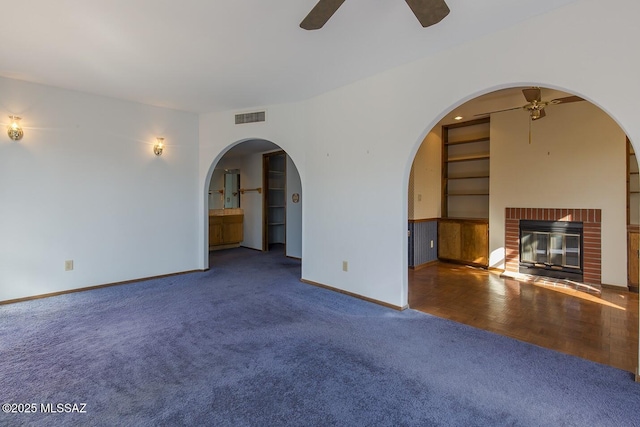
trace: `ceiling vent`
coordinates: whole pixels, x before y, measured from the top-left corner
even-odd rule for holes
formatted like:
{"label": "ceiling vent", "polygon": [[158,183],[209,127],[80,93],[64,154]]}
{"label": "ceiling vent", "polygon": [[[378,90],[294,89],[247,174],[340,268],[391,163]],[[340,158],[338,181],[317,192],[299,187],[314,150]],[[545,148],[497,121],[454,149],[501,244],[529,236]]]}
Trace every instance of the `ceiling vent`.
{"label": "ceiling vent", "polygon": [[257,112],[243,113],[235,115],[235,125],[242,124],[252,123],[259,122],[265,122],[266,116],[265,111],[259,111]]}

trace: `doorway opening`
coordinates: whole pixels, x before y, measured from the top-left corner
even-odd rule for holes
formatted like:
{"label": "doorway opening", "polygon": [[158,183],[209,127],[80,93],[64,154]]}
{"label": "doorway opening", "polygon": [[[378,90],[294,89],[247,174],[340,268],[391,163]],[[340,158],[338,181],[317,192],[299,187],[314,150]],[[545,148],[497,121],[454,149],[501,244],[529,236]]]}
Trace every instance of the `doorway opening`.
{"label": "doorway opening", "polygon": [[[582,357],[598,358],[600,362],[632,370],[638,359],[637,299],[632,281],[637,281],[637,255],[630,246],[637,241],[639,193],[637,162],[624,133],[611,117],[591,103],[570,93],[547,88],[516,87],[486,94],[461,105],[449,113],[426,136],[414,159],[410,174],[408,194],[409,246],[409,305],[414,308]],[[616,356],[598,354],[587,342],[594,328],[575,330],[573,307],[582,307],[582,312],[593,312],[593,327],[598,329],[598,313],[606,309],[629,325],[616,340],[620,353]],[[552,229],[520,230],[520,221],[576,222],[578,232]],[[599,293],[576,292],[577,287],[560,289],[559,282],[595,282]],[[523,263],[545,265],[540,271],[519,273],[521,253],[526,258]],[[605,240],[615,247],[629,250],[606,251]],[[545,251],[547,261],[540,262],[535,253]],[[524,278],[542,276],[544,280],[533,283]],[[538,242],[522,248],[522,239]],[[611,353],[611,342],[600,345]],[[543,310],[556,314],[544,319]],[[598,290],[599,285],[612,287]]]}
{"label": "doorway opening", "polygon": [[[212,256],[218,251],[242,247],[260,251],[281,249],[283,256],[301,260],[302,246],[302,226],[301,179],[295,164],[289,155],[273,142],[261,139],[250,139],[233,144],[211,167],[207,196],[208,228],[205,233],[206,247]],[[277,159],[273,161],[282,173],[276,174],[265,160],[270,158]],[[272,177],[271,182],[264,177]],[[274,203],[277,194],[278,204]],[[271,234],[271,246],[268,240]],[[209,256],[209,265],[213,264]]]}

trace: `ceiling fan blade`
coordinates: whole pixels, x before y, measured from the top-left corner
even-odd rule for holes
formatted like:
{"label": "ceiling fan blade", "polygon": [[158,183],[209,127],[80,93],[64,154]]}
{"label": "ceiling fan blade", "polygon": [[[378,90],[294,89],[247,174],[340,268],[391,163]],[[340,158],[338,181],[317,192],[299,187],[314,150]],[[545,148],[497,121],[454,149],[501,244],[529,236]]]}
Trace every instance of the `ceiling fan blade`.
{"label": "ceiling fan blade", "polygon": [[523,94],[526,99],[529,103],[536,101],[540,102],[541,100],[541,92],[540,88],[531,88],[527,89],[523,89]]}
{"label": "ceiling fan blade", "polygon": [[450,10],[444,0],[405,0],[422,26],[426,28],[439,22],[449,14]]}
{"label": "ceiling fan blade", "polygon": [[322,28],[325,24],[343,3],[346,0],[319,0],[318,2],[300,24],[300,27],[306,30],[314,30]]}
{"label": "ceiling fan blade", "polygon": [[558,98],[553,100],[548,103],[552,104],[567,103],[575,102],[584,101],[584,99],[578,96],[567,96],[569,97]]}

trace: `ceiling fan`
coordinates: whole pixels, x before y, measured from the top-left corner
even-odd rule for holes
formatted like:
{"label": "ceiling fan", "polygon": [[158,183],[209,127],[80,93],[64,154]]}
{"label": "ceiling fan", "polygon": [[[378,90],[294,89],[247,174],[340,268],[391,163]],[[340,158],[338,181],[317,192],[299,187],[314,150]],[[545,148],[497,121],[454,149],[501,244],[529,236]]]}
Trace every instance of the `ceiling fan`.
{"label": "ceiling fan", "polygon": [[522,109],[528,111],[530,119],[529,122],[529,143],[531,143],[531,122],[544,118],[546,116],[545,107],[552,105],[582,101],[584,101],[584,99],[578,96],[570,96],[554,99],[547,101],[542,101],[541,90],[539,87],[533,87],[531,88],[523,89],[522,92],[527,102],[528,103],[522,106],[493,111],[488,113],[477,114],[474,116],[484,116],[500,112]]}
{"label": "ceiling fan", "polygon": [[510,111],[512,110],[523,109],[529,112],[530,118],[533,121],[546,117],[545,106],[563,103],[570,103],[584,100],[583,98],[576,96],[570,96],[561,98],[553,99],[549,101],[542,101],[541,96],[541,89],[537,87],[533,87],[531,88],[523,89],[522,91],[527,103],[523,106],[516,107],[493,111],[487,113],[477,114],[474,116],[484,116],[499,112]]}
{"label": "ceiling fan", "polygon": [[[423,27],[428,27],[439,22],[449,14],[450,10],[444,0],[405,0]],[[346,0],[320,0],[300,24],[300,27],[306,30],[314,30],[322,28],[324,25],[344,2]]]}

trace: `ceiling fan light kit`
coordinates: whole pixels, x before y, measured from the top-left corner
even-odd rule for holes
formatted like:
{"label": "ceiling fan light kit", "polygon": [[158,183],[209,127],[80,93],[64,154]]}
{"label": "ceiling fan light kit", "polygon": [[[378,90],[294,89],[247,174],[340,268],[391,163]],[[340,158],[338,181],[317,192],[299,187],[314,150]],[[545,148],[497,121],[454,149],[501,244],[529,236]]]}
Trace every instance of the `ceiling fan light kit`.
{"label": "ceiling fan light kit", "polygon": [[[438,23],[448,15],[450,10],[444,0],[405,0],[420,23],[425,28]],[[346,0],[319,0],[318,2],[301,23],[300,27],[306,30],[316,30],[322,28],[331,17],[344,2]]]}

